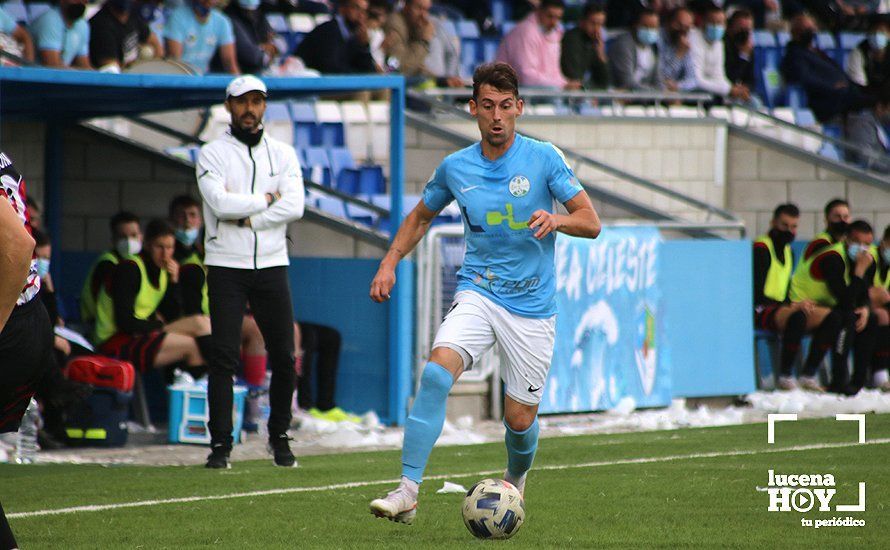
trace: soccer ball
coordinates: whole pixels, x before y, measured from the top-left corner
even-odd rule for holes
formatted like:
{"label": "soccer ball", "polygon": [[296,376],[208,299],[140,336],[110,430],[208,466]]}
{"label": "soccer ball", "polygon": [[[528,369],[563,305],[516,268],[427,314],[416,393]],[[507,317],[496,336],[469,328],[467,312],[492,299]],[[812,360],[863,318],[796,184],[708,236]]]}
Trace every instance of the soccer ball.
{"label": "soccer ball", "polygon": [[472,486],[465,497],[462,509],[463,520],[469,531],[475,536],[482,539],[508,539],[517,532],[524,521],[525,515],[524,503],[522,497],[516,487],[506,481],[493,479],[485,479]]}

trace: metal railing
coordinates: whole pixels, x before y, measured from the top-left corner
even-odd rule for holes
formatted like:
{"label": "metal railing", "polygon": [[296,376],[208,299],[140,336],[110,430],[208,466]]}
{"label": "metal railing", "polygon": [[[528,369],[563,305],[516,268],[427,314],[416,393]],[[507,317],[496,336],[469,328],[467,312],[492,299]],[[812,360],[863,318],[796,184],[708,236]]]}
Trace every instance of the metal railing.
{"label": "metal railing", "polygon": [[[693,209],[704,213],[706,223],[697,223],[682,219],[677,216],[586,181],[578,180],[588,193],[599,200],[647,219],[678,223],[678,230],[696,237],[715,237],[716,235],[703,228],[708,226],[713,218],[717,224],[716,229],[728,229],[720,224],[729,224],[733,230],[738,229],[744,236],[744,224],[730,212],[722,208],[688,196],[675,190],[638,176],[569,149],[561,148],[565,156],[575,164],[576,172],[580,165],[585,165],[620,180],[637,185],[649,191],[682,203]],[[406,117],[407,121],[441,138],[466,145],[476,141],[464,135],[428,121],[423,116],[409,112]],[[440,112],[450,116],[456,116],[466,120],[472,120],[471,115],[461,109],[442,101],[411,93],[410,98],[423,102],[434,112]],[[534,135],[524,133],[524,135],[538,140]]]}
{"label": "metal railing", "polygon": [[[572,103],[591,102],[620,102],[650,104],[672,103],[687,104],[693,104],[703,110],[706,104],[713,101],[713,95],[705,93],[685,93],[657,90],[633,91],[603,90],[605,91],[558,90],[528,87],[523,86],[521,93],[523,99],[546,99],[558,102]],[[464,88],[432,88],[422,91],[422,95],[431,98],[449,99],[472,98],[472,89]]]}

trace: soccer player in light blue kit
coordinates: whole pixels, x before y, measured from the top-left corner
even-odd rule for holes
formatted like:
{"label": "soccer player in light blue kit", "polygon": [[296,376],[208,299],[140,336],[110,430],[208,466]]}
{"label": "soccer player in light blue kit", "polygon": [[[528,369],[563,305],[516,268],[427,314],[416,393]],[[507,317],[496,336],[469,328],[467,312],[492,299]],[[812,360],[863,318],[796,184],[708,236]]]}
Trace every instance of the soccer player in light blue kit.
{"label": "soccer player in light blue kit", "polygon": [[[555,303],[554,250],[556,231],[580,237],[596,238],[602,228],[597,214],[561,152],[552,145],[515,134],[515,121],[523,112],[515,70],[506,63],[480,65],[474,73],[473,98],[468,105],[480,128],[481,141],[447,157],[430,178],[421,200],[400,227],[371,284],[370,297],[378,303],[387,300],[394,285],[396,264],[419,243],[439,211],[455,199],[460,207],[465,227],[466,253],[454,301],[437,334],[428,363],[422,373],[420,387],[406,423],[402,459],[402,477],[399,486],[385,497],[370,502],[372,514],[403,523],[412,523],[416,514],[418,489],[430,453],[444,423],[447,396],[455,380],[497,342],[499,347],[506,395],[505,416],[507,459],[505,479],[524,493],[526,475],[534,459],[538,438],[537,411],[550,365],[554,343],[556,310]],[[569,215],[554,213],[554,199],[564,205]]]}

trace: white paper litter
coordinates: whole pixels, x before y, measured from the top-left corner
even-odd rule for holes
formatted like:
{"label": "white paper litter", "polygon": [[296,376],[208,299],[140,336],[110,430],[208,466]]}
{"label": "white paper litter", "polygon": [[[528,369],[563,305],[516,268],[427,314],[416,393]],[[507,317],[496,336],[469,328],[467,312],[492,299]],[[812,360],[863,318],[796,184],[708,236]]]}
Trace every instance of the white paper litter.
{"label": "white paper litter", "polygon": [[437,494],[460,493],[465,494],[468,490],[462,485],[446,481],[445,481],[442,488],[436,491]]}

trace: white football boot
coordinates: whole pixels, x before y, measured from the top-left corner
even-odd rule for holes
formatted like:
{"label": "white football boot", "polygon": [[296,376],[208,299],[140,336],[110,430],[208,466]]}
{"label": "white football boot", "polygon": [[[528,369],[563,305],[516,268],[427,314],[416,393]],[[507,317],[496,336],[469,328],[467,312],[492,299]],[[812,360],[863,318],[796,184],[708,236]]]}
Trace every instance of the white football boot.
{"label": "white football boot", "polygon": [[503,479],[508,483],[516,487],[524,501],[524,490],[528,472],[524,473],[518,480],[514,480],[509,474],[508,470],[505,470]]}
{"label": "white football boot", "polygon": [[403,482],[394,490],[388,493],[386,497],[373,500],[370,504],[370,510],[375,516],[388,519],[392,521],[407,524],[412,524],[416,515],[417,501],[417,496]]}

